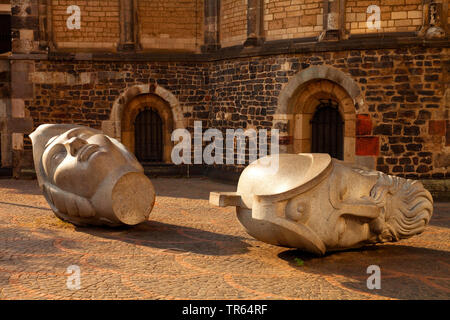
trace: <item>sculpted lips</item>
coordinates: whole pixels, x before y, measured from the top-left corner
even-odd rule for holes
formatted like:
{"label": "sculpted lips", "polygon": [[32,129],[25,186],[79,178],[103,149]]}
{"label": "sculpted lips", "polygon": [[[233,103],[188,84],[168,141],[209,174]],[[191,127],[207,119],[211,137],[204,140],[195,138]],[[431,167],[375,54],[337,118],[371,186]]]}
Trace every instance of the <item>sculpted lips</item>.
{"label": "sculpted lips", "polygon": [[78,160],[82,162],[86,161],[95,153],[100,150],[100,147],[97,145],[91,144],[87,144],[81,148],[78,153],[77,158]]}

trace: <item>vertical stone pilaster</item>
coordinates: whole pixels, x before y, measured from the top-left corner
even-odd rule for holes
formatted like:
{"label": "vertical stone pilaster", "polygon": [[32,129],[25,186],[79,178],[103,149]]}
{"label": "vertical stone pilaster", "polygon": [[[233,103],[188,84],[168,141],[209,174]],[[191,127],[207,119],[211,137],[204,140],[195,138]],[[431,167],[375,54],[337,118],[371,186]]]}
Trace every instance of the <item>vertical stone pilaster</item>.
{"label": "vertical stone pilaster", "polygon": [[324,30],[319,37],[319,41],[328,40],[340,40],[344,34],[343,30],[345,25],[345,0],[323,0],[323,22]]}
{"label": "vertical stone pilaster", "polygon": [[40,11],[39,0],[11,0],[12,59],[10,63],[10,100],[5,111],[4,127],[2,130],[2,144],[6,144],[7,150],[2,147],[2,157],[7,157],[2,160],[4,166],[12,164],[14,177],[20,177],[21,173],[21,169],[24,165],[24,159],[29,158],[31,153],[24,151],[24,134],[29,133],[32,129],[32,121],[28,115],[28,111],[25,106],[27,102],[32,101],[34,94],[34,88],[29,79],[30,73],[34,72],[34,61],[24,59],[16,58],[16,56],[25,55],[30,55],[42,53],[40,46],[41,33],[39,17]]}
{"label": "vertical stone pilaster", "polygon": [[33,121],[29,116],[26,106],[27,101],[32,101],[34,93],[34,88],[29,78],[30,73],[34,72],[34,60],[18,60],[11,60],[11,82],[10,87],[11,91],[9,108],[6,112],[6,117],[4,122],[5,126],[2,131],[2,165],[6,167],[12,166],[13,172],[13,177],[18,178],[22,176],[21,169],[32,166],[30,162],[32,155],[30,150],[24,150],[24,134],[32,132],[33,126]]}
{"label": "vertical stone pilaster", "polygon": [[38,0],[25,0],[21,1],[17,0],[11,0],[11,11],[12,51],[14,53],[21,53],[25,54],[32,53],[39,53],[39,11]]}
{"label": "vertical stone pilaster", "polygon": [[422,27],[418,34],[418,35],[427,39],[440,39],[446,36],[447,23],[448,5],[448,1],[436,0],[425,0],[423,6],[423,22]]}
{"label": "vertical stone pilaster", "polygon": [[39,50],[46,51],[54,49],[53,33],[52,26],[52,19],[51,0],[38,0],[38,15],[39,21],[38,19],[39,27]]}
{"label": "vertical stone pilaster", "polygon": [[263,40],[263,21],[262,23],[263,15],[263,0],[248,0],[247,21],[247,40],[245,41],[244,46],[255,46],[260,45]]}
{"label": "vertical stone pilaster", "polygon": [[220,0],[205,0],[204,3],[204,14],[205,18],[204,23],[204,44],[202,47],[202,52],[209,52],[214,51],[220,48],[219,24],[220,10]]}
{"label": "vertical stone pilaster", "polygon": [[6,120],[11,117],[11,107],[10,84],[10,65],[9,61],[5,56],[0,59],[0,78],[2,79],[0,83],[0,130],[1,140],[0,144],[1,152],[1,160],[0,167],[11,167],[12,163],[11,145],[11,138],[8,133]]}
{"label": "vertical stone pilaster", "polygon": [[120,0],[119,6],[120,14],[120,42],[118,46],[118,51],[133,51],[139,49],[137,30],[137,0]]}

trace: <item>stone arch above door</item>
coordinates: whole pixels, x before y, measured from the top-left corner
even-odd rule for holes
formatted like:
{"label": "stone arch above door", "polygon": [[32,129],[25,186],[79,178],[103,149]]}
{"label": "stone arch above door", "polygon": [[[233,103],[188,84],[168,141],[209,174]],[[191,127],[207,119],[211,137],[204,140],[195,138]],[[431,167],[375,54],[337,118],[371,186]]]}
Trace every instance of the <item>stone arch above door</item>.
{"label": "stone arch above door", "polygon": [[292,97],[296,95],[303,85],[311,81],[323,79],[328,80],[338,85],[345,90],[353,102],[354,106],[358,107],[362,107],[364,103],[360,89],[356,82],[351,77],[340,70],[329,66],[323,66],[312,66],[297,73],[288,83],[281,92],[279,96],[276,114],[286,114],[291,104]]}
{"label": "stone arch above door", "polygon": [[182,108],[177,98],[168,90],[158,85],[150,84],[143,84],[127,88],[115,101],[108,120],[102,122],[102,129],[104,133],[121,141],[121,123],[123,116],[128,104],[137,96],[147,94],[152,94],[158,96],[162,99],[167,102],[172,113],[175,129],[181,128],[185,128],[186,126]]}
{"label": "stone arch above door", "polygon": [[132,128],[135,118],[140,111],[150,106],[156,108],[163,119],[167,135],[164,136],[164,144],[167,146],[164,151],[164,162],[170,162],[170,151],[172,147],[170,136],[173,130],[186,127],[186,121],[183,115],[183,111],[177,98],[171,92],[160,86],[151,84],[139,85],[128,88],[117,98],[113,105],[109,120],[102,121],[102,129],[104,133],[120,141],[133,152],[134,150],[134,128]]}
{"label": "stone arch above door", "polygon": [[288,141],[287,145],[280,146],[280,151],[294,153],[311,152],[311,126],[310,122],[320,99],[331,99],[338,103],[339,107],[339,112],[344,122],[344,161],[355,162],[355,138],[356,108],[363,106],[363,100],[358,86],[351,78],[341,71],[334,68],[323,66],[313,66],[297,74],[280,93],[277,110],[274,116],[273,126],[277,128],[287,128],[284,134],[289,137],[283,141]]}

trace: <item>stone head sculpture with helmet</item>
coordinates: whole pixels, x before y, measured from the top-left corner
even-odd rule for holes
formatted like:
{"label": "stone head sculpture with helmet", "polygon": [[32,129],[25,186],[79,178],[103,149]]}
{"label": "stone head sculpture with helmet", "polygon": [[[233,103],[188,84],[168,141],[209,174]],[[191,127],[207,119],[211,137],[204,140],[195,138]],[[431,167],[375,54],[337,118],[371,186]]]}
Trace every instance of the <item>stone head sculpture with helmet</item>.
{"label": "stone head sculpture with helmet", "polygon": [[430,220],[433,209],[433,201],[430,194],[420,182],[387,175],[381,172],[366,169],[331,158],[328,154],[280,154],[267,157],[278,157],[278,170],[275,171],[260,163],[264,158],[257,160],[244,169],[240,177],[236,193],[210,193],[210,203],[219,206],[236,206],[237,217],[248,233],[257,239],[275,245],[297,248],[317,254],[323,254],[328,251],[360,247],[364,245],[403,239],[421,233]]}

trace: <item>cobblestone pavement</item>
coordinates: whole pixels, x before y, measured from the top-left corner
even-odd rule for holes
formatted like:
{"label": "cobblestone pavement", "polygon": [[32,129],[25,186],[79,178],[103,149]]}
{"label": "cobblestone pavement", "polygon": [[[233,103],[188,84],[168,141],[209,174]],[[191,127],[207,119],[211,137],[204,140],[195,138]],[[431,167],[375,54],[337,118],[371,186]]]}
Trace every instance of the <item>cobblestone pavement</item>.
{"label": "cobblestone pavement", "polygon": [[[317,257],[294,250],[267,245],[248,236],[235,217],[234,208],[216,208],[208,204],[209,191],[232,191],[235,187],[211,181],[205,178],[185,179],[160,179],[152,179],[157,191],[157,202],[148,222],[138,226],[115,229],[89,228],[78,228],[57,219],[49,208],[35,181],[0,180],[0,299],[450,299],[450,203],[437,203],[430,225],[424,233],[411,239],[393,244],[380,245]],[[381,290],[369,290],[366,285],[368,265],[378,265],[381,269]],[[78,264],[81,271],[81,290],[67,289],[67,267]]]}

